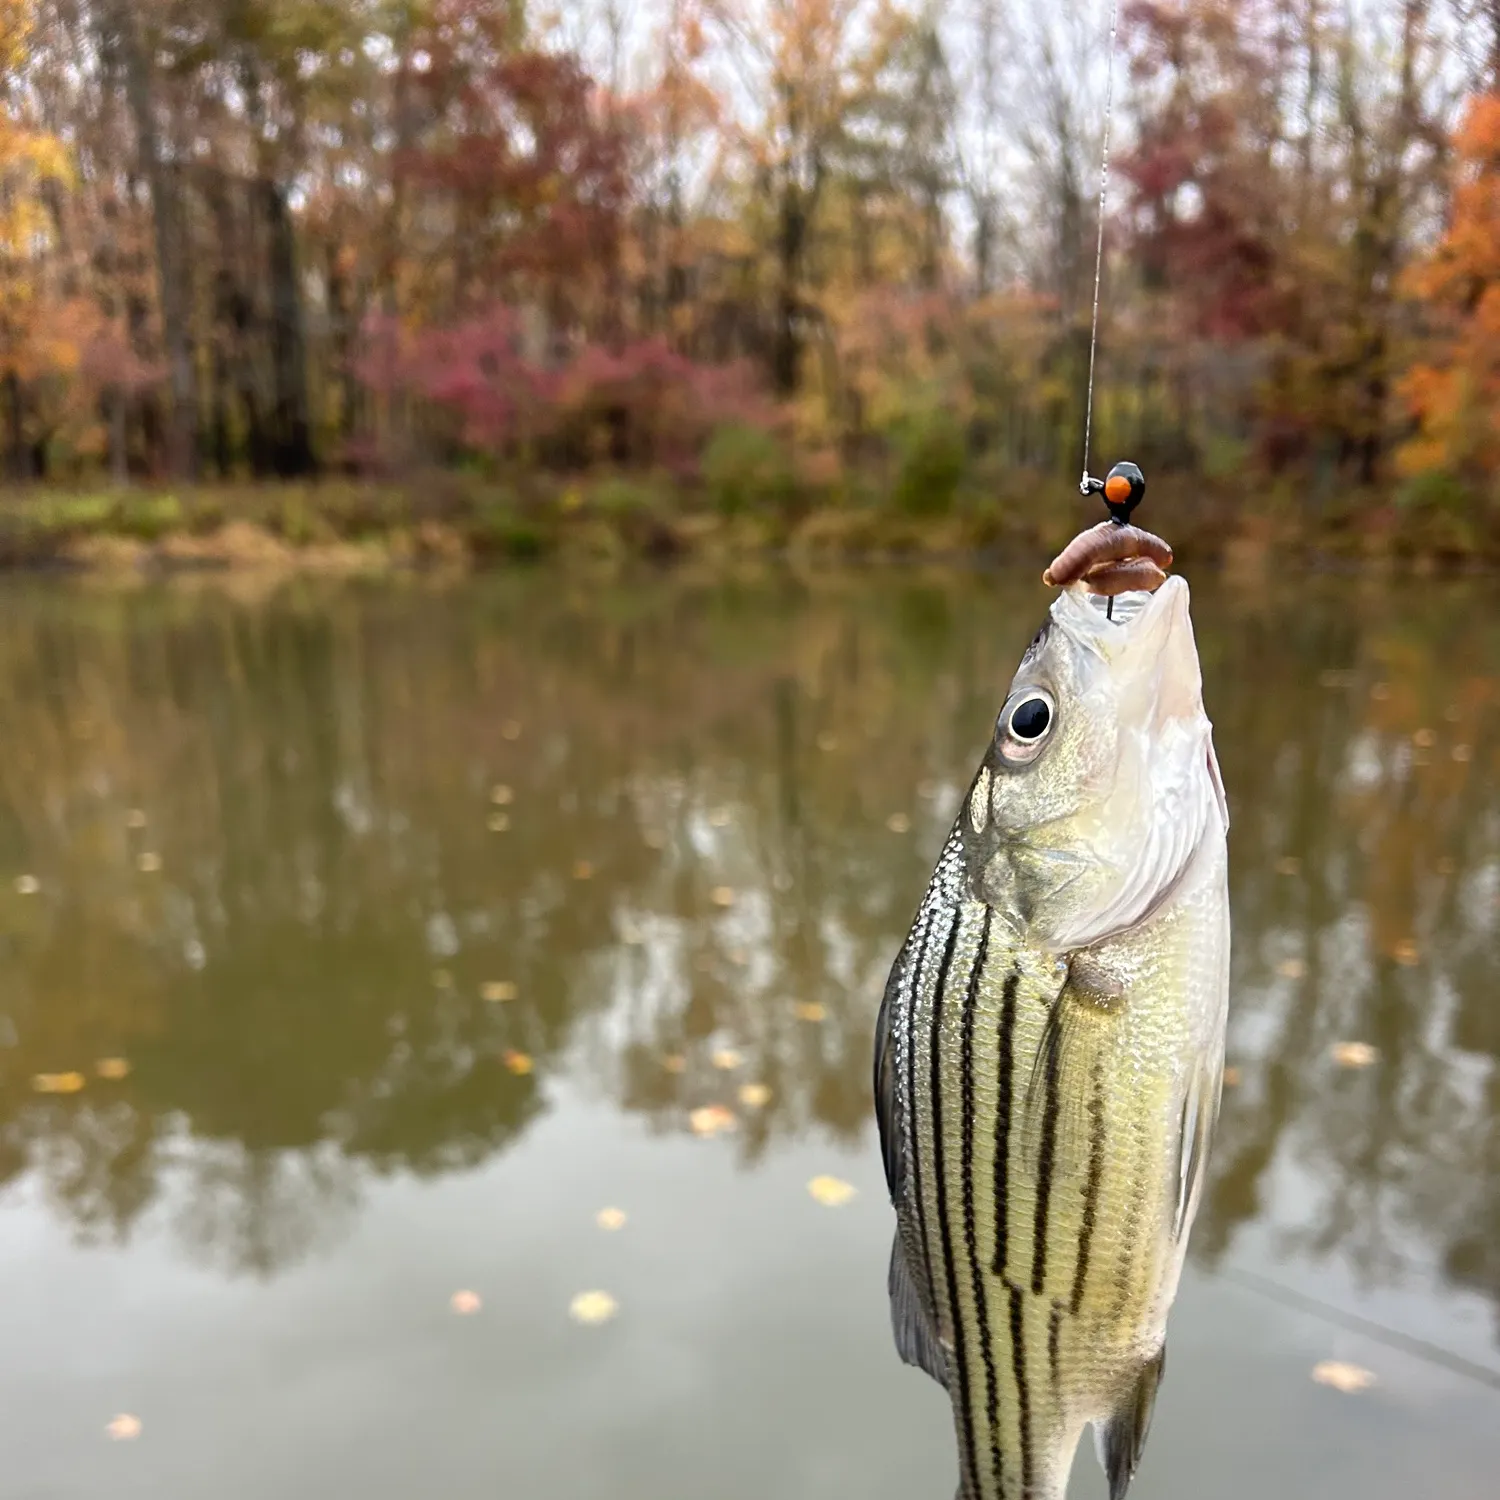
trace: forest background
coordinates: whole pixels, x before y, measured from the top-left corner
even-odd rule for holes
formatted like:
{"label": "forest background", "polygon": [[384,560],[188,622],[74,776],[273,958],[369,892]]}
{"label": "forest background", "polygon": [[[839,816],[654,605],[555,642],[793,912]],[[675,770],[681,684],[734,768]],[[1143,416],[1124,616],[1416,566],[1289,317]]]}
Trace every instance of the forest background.
{"label": "forest background", "polygon": [[[1078,520],[1110,4],[1100,0],[579,0],[553,8],[463,0],[0,0],[0,561],[96,556],[105,537],[190,561],[232,550],[372,548],[409,557],[786,546],[869,552],[1031,549],[1070,535]],[[1500,0],[1128,0],[1120,6],[1092,467],[1133,457],[1151,477],[1153,519],[1186,549],[1249,560],[1285,551],[1427,562],[1500,561]]]}

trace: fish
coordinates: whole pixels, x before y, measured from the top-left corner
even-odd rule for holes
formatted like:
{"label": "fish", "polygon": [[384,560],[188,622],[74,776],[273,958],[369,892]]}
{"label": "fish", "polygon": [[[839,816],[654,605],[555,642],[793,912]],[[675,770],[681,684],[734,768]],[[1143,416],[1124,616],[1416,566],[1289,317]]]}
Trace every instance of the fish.
{"label": "fish", "polygon": [[1091,1425],[1112,1500],[1123,1500],[1140,1462],[1165,1366],[1165,1336],[1219,1111],[1229,988],[1228,804],[1206,713],[1187,582],[1177,575],[1106,602],[1081,579],[1062,589],[1022,660],[887,983],[877,1017],[873,1079],[880,1144],[896,1225],[887,1284],[899,1356],[932,1376],[950,1395],[958,1450],[960,1500],[1062,1500],[1083,1427]]}

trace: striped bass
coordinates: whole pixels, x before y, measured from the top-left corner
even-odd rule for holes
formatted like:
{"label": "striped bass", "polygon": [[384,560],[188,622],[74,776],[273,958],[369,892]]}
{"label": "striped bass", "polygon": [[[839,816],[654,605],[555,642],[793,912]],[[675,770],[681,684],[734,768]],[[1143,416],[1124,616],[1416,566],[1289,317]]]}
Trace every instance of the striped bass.
{"label": "striped bass", "polygon": [[949,1390],[959,1447],[959,1500],[1062,1500],[1081,1429],[1091,1423],[1113,1500],[1124,1497],[1139,1462],[1164,1364],[1164,1339],[1220,1103],[1228,984],[1227,807],[1206,716],[1186,582],[1172,576],[1154,593],[1122,593],[1111,612],[1080,583],[1064,588],[1020,664],[995,730],[889,978],[877,1023],[874,1081],[882,1150],[897,1226],[888,1279],[897,1351]]}

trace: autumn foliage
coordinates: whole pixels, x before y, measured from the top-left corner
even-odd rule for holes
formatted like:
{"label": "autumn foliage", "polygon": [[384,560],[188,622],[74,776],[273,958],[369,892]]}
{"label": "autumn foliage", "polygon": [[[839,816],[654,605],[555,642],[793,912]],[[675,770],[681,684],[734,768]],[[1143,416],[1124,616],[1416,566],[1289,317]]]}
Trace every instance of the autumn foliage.
{"label": "autumn foliage", "polygon": [[[0,455],[12,480],[86,475],[284,477],[453,465],[483,472],[663,471],[690,487],[734,450],[721,431],[762,433],[754,472],[835,497],[883,495],[927,515],[983,494],[1006,471],[1071,476],[1080,462],[1091,310],[1106,26],[1088,0],[1019,8],[894,0],[675,0],[632,17],[607,0],[583,0],[559,21],[486,0],[400,0],[374,7],[306,0],[0,0]],[[1122,8],[1093,457],[1126,448],[1155,472],[1273,474],[1315,508],[1345,489],[1438,470],[1485,494],[1493,478],[1496,89],[1500,84],[1500,8],[1454,43],[1431,7],[1382,0],[1355,13],[1265,0],[1136,0]],[[1479,97],[1458,127],[1451,102],[1466,88]]]}
{"label": "autumn foliage", "polygon": [[1492,484],[1500,468],[1500,94],[1488,94],[1472,100],[1455,140],[1456,177],[1448,229],[1431,257],[1411,268],[1409,289],[1427,307],[1438,328],[1431,357],[1415,365],[1404,381],[1404,392],[1420,424],[1420,433],[1400,454],[1403,467],[1412,474],[1447,473],[1476,488]]}

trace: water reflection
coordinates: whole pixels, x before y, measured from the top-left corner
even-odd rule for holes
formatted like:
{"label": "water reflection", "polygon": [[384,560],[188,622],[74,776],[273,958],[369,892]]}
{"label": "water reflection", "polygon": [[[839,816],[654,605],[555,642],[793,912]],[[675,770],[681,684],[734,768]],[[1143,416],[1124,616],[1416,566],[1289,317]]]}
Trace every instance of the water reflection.
{"label": "water reflection", "polygon": [[[0,959],[8,979],[0,1023],[0,1180],[34,1186],[81,1239],[125,1242],[149,1215],[168,1222],[182,1250],[218,1269],[266,1275],[320,1252],[350,1230],[375,1177],[459,1173],[509,1148],[553,1105],[560,1080],[607,1100],[662,1135],[688,1133],[706,1105],[734,1114],[733,1150],[749,1164],[796,1135],[868,1141],[870,1029],[881,984],[1013,666],[1047,599],[1031,580],[944,576],[609,580],[503,576],[448,589],[297,583],[251,599],[222,590],[17,588],[0,630]],[[1196,610],[1221,758],[1231,793],[1235,962],[1230,1089],[1194,1255],[1213,1266],[1258,1235],[1274,1259],[1336,1262],[1365,1287],[1444,1280],[1500,1303],[1500,951],[1500,818],[1491,793],[1500,764],[1500,619],[1479,588],[1328,581],[1256,595],[1200,585]],[[78,1071],[88,1079],[77,1093],[37,1093],[37,1076]],[[1372,1066],[1340,1068],[1331,1049],[1352,1040],[1377,1050]],[[129,1062],[123,1080],[97,1076],[107,1058]]]}

